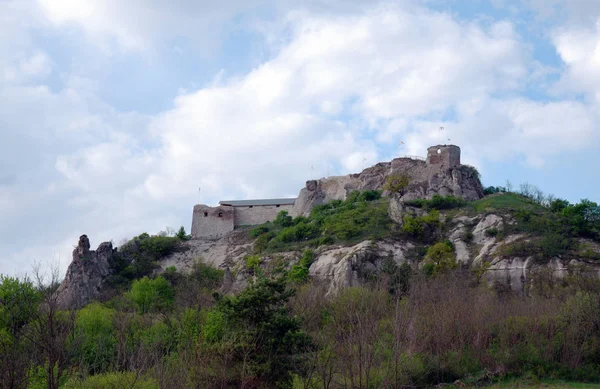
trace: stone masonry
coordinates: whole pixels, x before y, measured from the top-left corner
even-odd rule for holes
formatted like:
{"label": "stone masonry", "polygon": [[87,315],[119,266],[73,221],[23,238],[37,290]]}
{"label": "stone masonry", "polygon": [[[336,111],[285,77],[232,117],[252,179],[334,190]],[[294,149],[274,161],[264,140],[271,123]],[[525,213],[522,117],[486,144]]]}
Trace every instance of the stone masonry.
{"label": "stone masonry", "polygon": [[206,205],[196,205],[194,209],[191,233],[193,238],[202,238],[215,239],[220,237],[240,226],[255,225],[261,224],[275,219],[278,213],[284,210],[295,217],[294,206],[295,199],[267,199],[265,200],[233,201],[221,201],[219,206],[215,207],[211,207]]}
{"label": "stone masonry", "polygon": [[460,164],[460,147],[453,145],[437,145],[427,148],[427,160],[409,157],[397,158],[389,162],[382,162],[365,169],[360,173],[343,176],[337,176],[308,181],[296,199],[277,199],[234,201],[221,201],[219,206],[195,205],[194,210],[191,235],[195,238],[218,238],[240,226],[260,224],[274,220],[280,211],[285,210],[292,216],[307,215],[315,205],[326,203],[334,199],[344,200],[349,193],[358,190],[381,190],[389,175],[404,174],[409,175],[410,183],[403,197],[403,201],[421,198],[430,198],[434,195],[452,195],[469,200],[475,200],[483,197],[483,190],[476,171],[472,168]]}

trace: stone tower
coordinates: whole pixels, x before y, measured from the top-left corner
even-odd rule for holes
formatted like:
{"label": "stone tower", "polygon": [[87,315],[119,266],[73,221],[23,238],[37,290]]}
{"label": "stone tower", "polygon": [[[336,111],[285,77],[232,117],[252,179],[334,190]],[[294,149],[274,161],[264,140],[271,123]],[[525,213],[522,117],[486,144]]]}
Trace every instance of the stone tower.
{"label": "stone tower", "polygon": [[427,158],[427,164],[434,165],[438,165],[445,168],[452,168],[460,166],[460,147],[453,145],[438,145],[436,146],[432,146],[427,149],[428,153]]}

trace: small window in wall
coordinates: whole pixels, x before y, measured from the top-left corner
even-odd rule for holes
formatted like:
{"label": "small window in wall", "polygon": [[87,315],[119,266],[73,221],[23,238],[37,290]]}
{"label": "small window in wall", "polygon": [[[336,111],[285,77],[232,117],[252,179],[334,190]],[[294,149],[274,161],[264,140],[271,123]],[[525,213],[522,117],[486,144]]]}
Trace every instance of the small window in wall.
{"label": "small window in wall", "polygon": [[223,216],[222,212],[219,212],[218,215],[218,217],[222,217]]}
{"label": "small window in wall", "polygon": [[441,154],[441,149],[437,149],[437,154]]}
{"label": "small window in wall", "polygon": [[204,217],[208,217],[208,212],[204,212]]}
{"label": "small window in wall", "polygon": [[252,204],[251,206],[250,204],[249,208],[253,208]]}
{"label": "small window in wall", "polygon": [[279,206],[281,205],[276,205],[277,208],[281,207]]}

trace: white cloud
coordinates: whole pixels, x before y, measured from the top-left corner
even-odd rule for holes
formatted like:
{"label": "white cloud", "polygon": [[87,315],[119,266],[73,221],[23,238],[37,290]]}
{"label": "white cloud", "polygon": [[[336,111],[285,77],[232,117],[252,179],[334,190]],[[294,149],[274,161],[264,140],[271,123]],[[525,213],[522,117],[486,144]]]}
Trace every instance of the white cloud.
{"label": "white cloud", "polygon": [[174,1],[160,0],[89,0],[81,1],[59,0],[37,0],[39,6],[50,22],[61,27],[74,27],[83,31],[94,41],[109,52],[113,40],[118,43],[119,48],[126,50],[143,50],[152,48],[154,45],[163,43],[172,37],[184,36],[193,40],[197,47],[207,50],[214,49],[220,41],[220,31],[228,19],[256,5],[259,1],[248,1],[226,0],[217,4],[206,1],[178,0]]}
{"label": "white cloud", "polygon": [[[575,151],[594,147],[596,114],[587,104],[575,101],[534,102],[518,96],[534,71],[538,72],[528,48],[508,22],[483,23],[459,21],[449,14],[399,3],[371,7],[366,12],[356,5],[351,13],[317,12],[312,8],[286,13],[275,28],[283,37],[272,48],[272,56],[247,73],[228,78],[226,70],[216,75],[214,81],[199,89],[183,89],[169,110],[151,115],[124,113],[97,96],[100,79],[65,75],[65,87],[57,92],[40,82],[56,66],[44,51],[24,38],[19,55],[0,63],[0,71],[13,67],[22,75],[9,85],[0,85],[0,128],[4,141],[0,146],[0,161],[19,178],[0,183],[0,209],[13,209],[5,223],[0,223],[0,233],[13,236],[13,247],[29,247],[11,251],[10,261],[61,251],[61,258],[69,258],[71,247],[81,233],[88,233],[93,244],[188,223],[200,187],[203,202],[213,203],[222,198],[295,195],[308,178],[356,171],[389,155],[389,150],[402,139],[407,146],[400,154],[424,155],[427,146],[448,141],[462,146],[466,161],[506,160],[519,157],[538,167],[565,150]],[[245,7],[233,2],[216,12],[200,2],[180,2],[188,8],[171,7],[165,2],[94,0],[77,5],[71,2],[38,0],[47,18],[57,27],[77,26],[93,40],[116,40],[122,49],[145,49],[181,33],[191,35],[222,21]],[[574,48],[564,55],[576,63],[590,61],[583,48]],[[11,232],[15,225],[33,227],[31,234],[20,237]]]}

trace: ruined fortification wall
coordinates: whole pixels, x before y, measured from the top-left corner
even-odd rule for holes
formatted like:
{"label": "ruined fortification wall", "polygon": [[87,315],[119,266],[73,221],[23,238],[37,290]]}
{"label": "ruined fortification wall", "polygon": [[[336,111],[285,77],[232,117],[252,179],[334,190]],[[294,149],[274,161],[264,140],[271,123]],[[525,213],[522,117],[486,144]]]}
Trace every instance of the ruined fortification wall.
{"label": "ruined fortification wall", "polygon": [[291,216],[295,216],[293,205],[271,205],[267,206],[252,206],[254,207],[247,206],[235,207],[235,226],[254,225],[262,224],[268,221],[274,220],[279,212],[284,210],[288,211]]}
{"label": "ruined fortification wall", "polygon": [[234,227],[234,211],[233,207],[227,206],[210,207],[206,205],[196,205],[194,208],[193,214],[191,234],[193,238],[216,238],[222,236],[228,232],[233,231]]}
{"label": "ruined fortification wall", "polygon": [[458,146],[450,145],[439,145],[435,146],[432,146],[428,148],[427,164],[434,165],[440,165],[446,168],[452,168],[460,166],[460,149]]}

